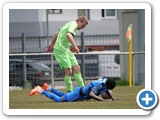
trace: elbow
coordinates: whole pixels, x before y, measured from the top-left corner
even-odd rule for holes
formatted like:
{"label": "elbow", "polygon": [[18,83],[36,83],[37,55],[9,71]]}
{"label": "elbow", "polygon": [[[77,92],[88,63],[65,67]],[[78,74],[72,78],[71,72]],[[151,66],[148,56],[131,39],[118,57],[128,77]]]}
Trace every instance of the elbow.
{"label": "elbow", "polygon": [[67,33],[66,36],[68,39],[69,41],[71,38],[71,34],[69,33]]}
{"label": "elbow", "polygon": [[92,97],[94,93],[95,92],[91,91],[90,90],[89,97]]}
{"label": "elbow", "polygon": [[66,36],[67,36],[68,39],[71,35],[72,34],[68,32]]}
{"label": "elbow", "polygon": [[90,92],[88,96],[91,97],[92,97],[92,94]]}
{"label": "elbow", "polygon": [[57,32],[53,34],[55,35],[54,36],[58,37],[56,36],[58,36],[58,32]]}

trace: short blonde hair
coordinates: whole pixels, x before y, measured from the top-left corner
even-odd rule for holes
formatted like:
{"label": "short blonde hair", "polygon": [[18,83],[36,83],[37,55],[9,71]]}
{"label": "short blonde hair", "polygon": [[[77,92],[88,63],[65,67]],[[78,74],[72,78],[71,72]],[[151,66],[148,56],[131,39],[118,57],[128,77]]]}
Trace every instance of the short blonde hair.
{"label": "short blonde hair", "polygon": [[82,22],[86,22],[87,25],[88,23],[88,21],[86,17],[82,15],[78,17],[76,21],[76,22],[81,21]]}

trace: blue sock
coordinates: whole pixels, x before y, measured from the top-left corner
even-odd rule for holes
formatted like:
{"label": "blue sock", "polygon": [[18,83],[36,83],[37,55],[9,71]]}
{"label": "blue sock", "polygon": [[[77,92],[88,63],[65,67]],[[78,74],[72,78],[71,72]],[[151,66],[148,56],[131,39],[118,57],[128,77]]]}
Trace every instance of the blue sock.
{"label": "blue sock", "polygon": [[55,101],[56,102],[62,102],[62,98],[54,94],[43,90],[42,93],[43,94],[47,97]]}
{"label": "blue sock", "polygon": [[51,88],[51,92],[59,96],[60,97],[64,96],[66,94],[62,92],[53,88]]}

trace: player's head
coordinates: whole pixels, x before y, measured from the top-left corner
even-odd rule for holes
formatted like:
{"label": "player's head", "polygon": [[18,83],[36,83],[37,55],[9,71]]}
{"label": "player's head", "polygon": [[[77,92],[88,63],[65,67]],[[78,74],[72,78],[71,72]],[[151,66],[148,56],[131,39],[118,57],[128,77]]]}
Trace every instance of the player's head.
{"label": "player's head", "polygon": [[112,78],[107,78],[107,80],[106,85],[109,90],[110,90],[114,89],[116,85],[116,81]]}
{"label": "player's head", "polygon": [[88,21],[86,17],[82,15],[83,16],[79,16],[76,21],[78,25],[78,30],[83,29],[88,23]]}

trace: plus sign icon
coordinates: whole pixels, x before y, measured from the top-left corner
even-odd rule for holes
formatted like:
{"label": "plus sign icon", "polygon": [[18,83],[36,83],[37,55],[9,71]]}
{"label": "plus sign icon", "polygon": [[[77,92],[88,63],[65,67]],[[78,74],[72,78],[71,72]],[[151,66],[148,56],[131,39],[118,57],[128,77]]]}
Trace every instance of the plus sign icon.
{"label": "plus sign icon", "polygon": [[152,90],[150,90],[144,89],[140,91],[137,95],[137,99],[135,100],[137,100],[137,104],[143,109],[145,110],[149,110],[153,109],[156,105],[158,101],[158,98],[156,93]]}

